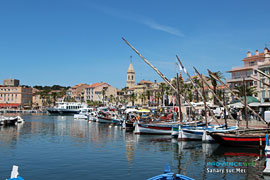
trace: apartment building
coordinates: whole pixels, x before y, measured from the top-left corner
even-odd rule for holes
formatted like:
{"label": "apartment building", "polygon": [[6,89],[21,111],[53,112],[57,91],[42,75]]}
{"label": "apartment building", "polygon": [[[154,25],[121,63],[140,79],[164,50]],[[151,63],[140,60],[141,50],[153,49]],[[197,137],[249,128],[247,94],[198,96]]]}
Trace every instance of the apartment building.
{"label": "apartment building", "polygon": [[110,96],[116,97],[117,95],[117,88],[114,87],[106,83],[102,82],[98,83],[95,83],[86,87],[85,89],[84,96],[85,102],[90,101],[99,101],[103,102],[103,99],[106,103],[107,102]]}
{"label": "apartment building", "polygon": [[267,74],[269,74],[270,70],[270,53],[268,48],[265,48],[263,52],[260,53],[257,49],[254,55],[249,51],[248,50],[247,56],[241,61],[245,62],[243,67],[233,67],[232,70],[226,72],[231,73],[231,78],[226,81],[230,86],[233,89],[243,84],[243,79],[245,79],[246,84],[249,86],[255,86],[257,89],[257,93],[258,91],[257,97],[262,101],[260,102],[264,102],[265,99],[269,99],[270,95],[270,90],[266,85],[265,87],[264,83],[270,83],[269,78],[263,77],[264,76],[258,74],[256,70],[257,69],[261,70]]}
{"label": "apartment building", "polygon": [[79,102],[81,101],[85,101],[84,97],[85,89],[85,88],[89,86],[88,84],[80,84],[76,85],[67,90],[67,98],[73,98],[77,101]]}
{"label": "apartment building", "polygon": [[0,108],[22,108],[28,106],[30,107],[32,103],[32,88],[28,87],[24,87],[18,86],[19,87],[5,86],[0,86]]}

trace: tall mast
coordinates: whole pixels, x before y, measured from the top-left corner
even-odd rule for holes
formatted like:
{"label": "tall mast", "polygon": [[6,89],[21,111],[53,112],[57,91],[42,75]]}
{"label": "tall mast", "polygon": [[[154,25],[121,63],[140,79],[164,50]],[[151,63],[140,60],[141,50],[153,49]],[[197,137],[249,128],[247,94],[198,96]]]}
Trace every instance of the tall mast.
{"label": "tall mast", "polygon": [[[186,73],[190,80],[192,84],[202,98],[203,98],[203,96],[200,91],[199,89],[191,77],[187,71],[187,70],[184,69],[185,74]],[[209,114],[211,114],[211,115],[215,121],[219,124],[218,120],[216,119],[209,106],[206,104],[207,109],[209,110]],[[184,67],[179,57],[176,55],[177,59],[179,62],[181,67]]]}
{"label": "tall mast", "polygon": [[[182,125],[183,119],[183,117],[181,107],[181,99],[180,95],[177,95],[178,100],[179,112],[179,120]],[[176,78],[177,83],[176,81],[177,87],[179,94],[181,93],[180,90],[180,83],[179,79],[180,81],[179,76],[177,72],[177,80]]]}
{"label": "tall mast", "polygon": [[[209,70],[208,69],[209,75],[210,73],[213,78],[214,78],[226,87],[227,87],[227,89],[240,101],[243,105],[244,103],[242,99],[238,97],[238,95],[233,92],[232,89],[231,89],[227,86],[226,86],[224,82],[223,82],[217,77]],[[260,120],[264,121],[267,125],[268,124],[259,114],[247,105],[247,108],[260,118]]]}
{"label": "tall mast", "polygon": [[235,120],[231,114],[229,110],[229,109],[223,101],[222,103],[222,101],[211,88],[210,86],[205,79],[204,80],[202,76],[195,67],[193,67],[196,73],[197,73],[207,86],[208,88],[218,101],[228,112],[229,115],[232,120]]}
{"label": "tall mast", "polygon": [[246,91],[246,87],[245,78],[243,78],[243,82],[244,92],[244,99],[245,113],[246,127],[247,129],[248,127],[248,119],[247,106],[247,102]]}
{"label": "tall mast", "polygon": [[127,41],[123,38],[122,38],[125,43],[130,47],[132,48],[134,52],[140,56],[143,61],[147,64],[153,69],[154,69],[159,76],[172,88],[172,90],[176,92],[181,98],[185,99],[186,102],[194,109],[195,109],[195,107],[179,93],[177,89],[173,86],[167,78],[154,66],[145,58]]}

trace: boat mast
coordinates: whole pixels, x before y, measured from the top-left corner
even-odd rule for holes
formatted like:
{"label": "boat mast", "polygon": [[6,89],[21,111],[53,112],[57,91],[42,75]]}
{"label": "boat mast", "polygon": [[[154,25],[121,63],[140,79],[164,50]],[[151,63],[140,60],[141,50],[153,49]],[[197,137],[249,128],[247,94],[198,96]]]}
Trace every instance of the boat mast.
{"label": "boat mast", "polygon": [[[226,87],[227,87],[227,88],[239,101],[243,104],[244,104],[243,100],[239,97],[237,97],[239,96],[235,94],[232,90],[233,89],[231,89],[226,85],[225,84],[224,82],[223,82],[217,77],[208,69],[209,74],[211,74],[211,76],[221,83],[223,85]],[[260,118],[260,120],[264,121],[267,125],[268,124],[259,114],[247,105],[247,108]]]}
{"label": "boat mast", "polygon": [[246,91],[246,87],[245,78],[243,78],[243,82],[244,92],[244,99],[245,113],[246,127],[247,129],[248,127],[248,120],[247,105]]}
{"label": "boat mast", "polygon": [[211,92],[216,98],[221,105],[227,110],[230,117],[231,118],[233,119],[231,120],[235,120],[231,114],[229,110],[229,109],[223,101],[222,103],[222,101],[211,88],[210,86],[205,79],[204,80],[202,76],[195,67],[193,67],[196,73],[197,73],[207,86],[208,88]]}
{"label": "boat mast", "polygon": [[206,97],[204,87],[204,83],[203,79],[201,80],[202,84],[202,91],[203,95],[202,93],[203,97],[204,107],[205,112],[205,116],[206,128],[208,128],[207,117],[207,112],[206,101]]}
{"label": "boat mast", "polygon": [[162,73],[147,60],[132,46],[129,42],[122,37],[123,41],[130,47],[134,50],[133,51],[141,57],[141,59],[153,69],[154,69],[161,78],[170,86],[173,90],[174,91],[181,97],[179,98],[183,98],[194,110],[195,108],[189,101],[185,99],[185,97],[180,94],[177,90],[169,81]]}
{"label": "boat mast", "polygon": [[[203,96],[200,91],[196,84],[195,83],[192,78],[187,71],[187,69],[185,72],[190,80],[192,84],[202,98],[203,98]],[[216,119],[209,106],[206,104],[206,106],[210,113],[208,114],[212,114],[211,115],[216,122],[220,125],[217,119]],[[183,67],[184,67],[179,57],[176,55],[177,58],[182,68]]]}
{"label": "boat mast", "polygon": [[[227,130],[228,126],[226,113],[226,108],[224,108],[224,115],[225,127]],[[225,105],[226,104],[225,97],[225,89],[223,89],[223,104]],[[230,113],[229,111],[228,114]],[[224,88],[225,88],[225,87],[224,86]]]}
{"label": "boat mast", "polygon": [[[180,95],[177,94],[178,101],[179,111],[179,120],[182,125],[183,119],[183,117],[181,107],[181,99]],[[178,74],[177,72],[177,77],[176,81],[178,81],[176,83],[179,94],[181,93],[180,88],[180,79]]]}

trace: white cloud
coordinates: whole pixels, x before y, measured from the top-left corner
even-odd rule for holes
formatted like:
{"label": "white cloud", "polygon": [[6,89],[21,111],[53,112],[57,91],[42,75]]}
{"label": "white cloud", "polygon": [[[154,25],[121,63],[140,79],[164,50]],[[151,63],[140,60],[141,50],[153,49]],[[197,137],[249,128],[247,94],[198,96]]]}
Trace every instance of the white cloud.
{"label": "white cloud", "polygon": [[185,36],[181,31],[176,28],[171,26],[165,25],[158,23],[154,20],[140,15],[134,14],[129,13],[131,12],[126,12],[118,10],[113,8],[102,6],[96,4],[92,4],[92,8],[93,7],[105,13],[118,18],[134,21],[138,23],[142,24],[150,28],[168,33],[179,37],[183,37]]}

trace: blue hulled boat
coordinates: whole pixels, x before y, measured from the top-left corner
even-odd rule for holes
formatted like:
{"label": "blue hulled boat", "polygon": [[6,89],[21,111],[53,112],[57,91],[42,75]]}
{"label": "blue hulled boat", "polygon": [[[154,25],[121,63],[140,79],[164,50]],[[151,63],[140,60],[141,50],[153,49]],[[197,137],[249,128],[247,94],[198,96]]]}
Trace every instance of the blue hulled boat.
{"label": "blue hulled boat", "polygon": [[25,180],[23,178],[19,176],[18,167],[18,166],[13,165],[13,169],[12,170],[10,179],[7,180]]}
{"label": "blue hulled boat", "polygon": [[191,178],[180,174],[177,174],[170,172],[170,166],[168,165],[165,167],[164,174],[158,175],[154,177],[147,179],[150,180],[195,180]]}

